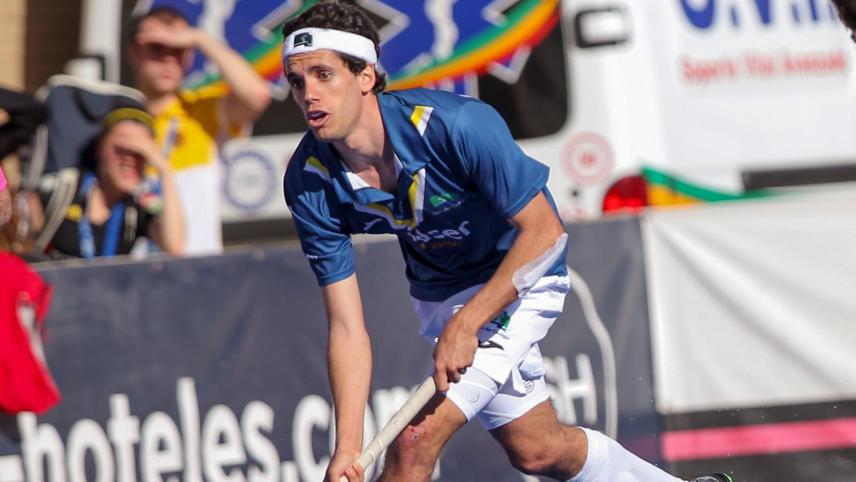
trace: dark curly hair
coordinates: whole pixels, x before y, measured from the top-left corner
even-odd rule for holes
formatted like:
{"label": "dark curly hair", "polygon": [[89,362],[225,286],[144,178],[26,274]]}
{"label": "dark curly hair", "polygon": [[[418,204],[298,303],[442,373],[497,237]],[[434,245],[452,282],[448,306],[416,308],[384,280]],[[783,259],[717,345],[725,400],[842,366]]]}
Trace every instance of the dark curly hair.
{"label": "dark curly hair", "polygon": [[[312,6],[295,18],[285,23],[282,29],[283,38],[287,38],[293,32],[307,27],[333,29],[353,33],[368,38],[373,42],[378,58],[380,58],[380,41],[377,29],[364,10],[354,4],[335,0],[329,0],[320,2]],[[347,54],[336,52],[343,60],[352,73],[358,74],[366,68],[367,62]],[[386,86],[386,75],[376,70],[376,80],[372,90],[375,94],[383,91]]]}
{"label": "dark curly hair", "polygon": [[835,6],[837,10],[839,18],[844,25],[851,30],[856,30],[856,0],[832,0],[832,2]]}

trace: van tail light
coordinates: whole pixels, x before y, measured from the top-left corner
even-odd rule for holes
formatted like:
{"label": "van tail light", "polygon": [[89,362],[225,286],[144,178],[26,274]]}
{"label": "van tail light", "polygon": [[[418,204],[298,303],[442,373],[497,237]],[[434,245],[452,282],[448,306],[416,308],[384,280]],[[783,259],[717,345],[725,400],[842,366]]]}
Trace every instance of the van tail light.
{"label": "van tail light", "polygon": [[646,183],[642,175],[624,177],[618,180],[613,184],[609,188],[604,196],[603,205],[603,213],[628,212],[635,212],[640,210],[648,205],[648,197]]}

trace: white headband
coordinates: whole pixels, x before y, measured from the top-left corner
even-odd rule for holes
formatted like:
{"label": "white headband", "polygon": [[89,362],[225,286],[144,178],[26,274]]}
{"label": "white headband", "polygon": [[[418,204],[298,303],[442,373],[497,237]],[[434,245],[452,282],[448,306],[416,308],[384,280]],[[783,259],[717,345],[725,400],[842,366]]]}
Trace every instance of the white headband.
{"label": "white headband", "polygon": [[317,28],[310,27],[297,30],[292,33],[286,38],[283,46],[282,59],[284,64],[288,57],[297,54],[310,52],[322,49],[332,50],[358,58],[370,64],[377,64],[377,56],[374,43],[366,37],[352,33],[338,30]]}

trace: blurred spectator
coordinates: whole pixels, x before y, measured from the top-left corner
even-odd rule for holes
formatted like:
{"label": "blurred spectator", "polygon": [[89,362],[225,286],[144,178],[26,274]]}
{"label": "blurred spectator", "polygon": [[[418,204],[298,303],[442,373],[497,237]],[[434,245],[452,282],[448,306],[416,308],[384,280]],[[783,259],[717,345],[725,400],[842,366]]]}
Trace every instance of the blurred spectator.
{"label": "blurred spectator", "polygon": [[[0,110],[4,110],[9,119],[0,128],[0,160],[12,153],[20,146],[30,140],[36,128],[44,121],[46,114],[44,107],[39,102],[29,95],[0,87]],[[0,228],[4,227],[10,220],[12,212],[12,199],[9,186],[1,166],[0,168]]]}
{"label": "blurred spectator", "polygon": [[[65,214],[45,251],[50,258],[59,259],[71,257],[85,258],[129,254],[137,239],[145,235],[169,253],[182,254],[184,245],[184,220],[171,170],[156,144],[154,134],[154,118],[144,111],[129,107],[113,110],[104,119],[102,133],[86,150],[77,178],[74,197],[70,205],[62,210]],[[144,170],[149,166],[158,172],[161,188],[160,196],[156,196],[143,188]],[[50,200],[52,192],[48,189],[41,191],[38,212]]]}
{"label": "blurred spectator", "polygon": [[[29,193],[22,194],[10,185],[7,185],[7,190],[12,202],[12,206],[8,223],[0,228],[0,254],[10,252],[23,257],[28,261],[36,261],[43,260],[44,256],[38,254],[34,257],[29,256],[33,248],[34,234],[30,229],[31,220],[29,210],[31,201]],[[37,221],[40,227],[45,222],[41,218]],[[0,193],[0,199],[4,195]]]}
{"label": "blurred spectator", "polygon": [[9,221],[11,217],[12,207],[12,202],[5,176],[1,166],[0,169],[0,229],[2,229]]}
{"label": "blurred spectator", "polygon": [[46,116],[46,110],[36,99],[29,95],[0,87],[0,110],[5,111],[9,118],[7,122],[0,126],[0,160],[12,153],[21,145],[28,142],[35,130],[44,120]]}
{"label": "blurred spectator", "polygon": [[[189,24],[179,11],[167,7],[157,7],[135,19],[131,31],[132,37],[129,47],[129,57],[136,73],[137,87],[147,96],[147,109],[155,115],[157,138],[174,172],[182,207],[186,213],[188,226],[186,252],[192,254],[219,252],[222,248],[220,205],[221,174],[218,153],[223,142],[246,131],[246,126],[263,112],[270,101],[270,92],[265,82],[240,55],[221,42]],[[230,90],[229,95],[203,94],[181,90],[183,75],[191,60],[194,48],[198,50],[219,69]]]}
{"label": "blurred spectator", "polygon": [[836,8],[841,21],[851,32],[851,34],[856,42],[856,16],[856,0],[832,0],[832,2]]}

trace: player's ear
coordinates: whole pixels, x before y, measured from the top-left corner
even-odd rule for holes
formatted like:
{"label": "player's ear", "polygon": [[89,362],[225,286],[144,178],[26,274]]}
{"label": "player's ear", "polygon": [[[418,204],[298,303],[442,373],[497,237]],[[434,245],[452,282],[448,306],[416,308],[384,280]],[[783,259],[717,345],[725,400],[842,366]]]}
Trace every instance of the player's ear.
{"label": "player's ear", "polygon": [[363,95],[365,95],[371,92],[375,84],[377,75],[374,65],[369,64],[357,75]]}

